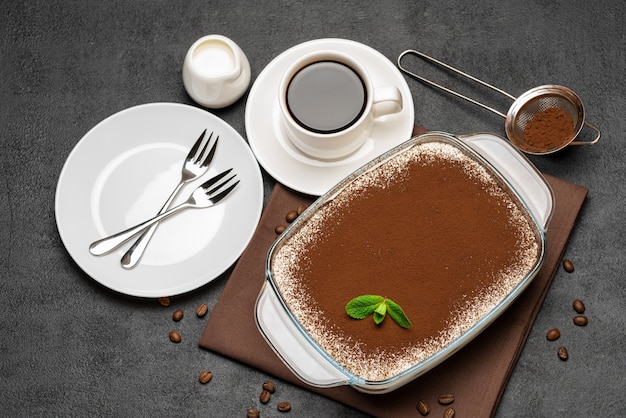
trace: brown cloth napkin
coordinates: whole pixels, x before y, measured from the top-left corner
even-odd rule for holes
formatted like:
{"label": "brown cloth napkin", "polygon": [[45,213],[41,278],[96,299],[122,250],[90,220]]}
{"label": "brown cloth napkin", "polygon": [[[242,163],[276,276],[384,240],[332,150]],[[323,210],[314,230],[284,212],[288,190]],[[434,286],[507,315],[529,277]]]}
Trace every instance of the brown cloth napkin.
{"label": "brown cloth napkin", "polygon": [[267,344],[256,327],[254,316],[255,301],[264,281],[265,260],[269,248],[277,236],[274,230],[277,225],[285,224],[285,214],[303,204],[311,203],[313,198],[289,190],[279,184],[275,186],[253,238],[235,267],[221,296],[214,308],[199,341],[200,346],[259,369],[269,374],[298,385],[377,417],[417,417],[416,404],[421,398],[431,405],[431,415],[441,416],[444,408],[437,404],[439,394],[451,393],[455,396],[454,407],[459,414],[471,417],[488,417],[494,415],[499,401],[558,267],[578,214],[589,189],[549,176],[545,176],[554,191],[556,204],[552,220],[547,233],[547,252],[544,264],[532,283],[511,307],[487,329],[465,347],[433,370],[391,393],[378,395],[365,394],[347,386],[322,389],[309,386],[300,381],[282,362]]}

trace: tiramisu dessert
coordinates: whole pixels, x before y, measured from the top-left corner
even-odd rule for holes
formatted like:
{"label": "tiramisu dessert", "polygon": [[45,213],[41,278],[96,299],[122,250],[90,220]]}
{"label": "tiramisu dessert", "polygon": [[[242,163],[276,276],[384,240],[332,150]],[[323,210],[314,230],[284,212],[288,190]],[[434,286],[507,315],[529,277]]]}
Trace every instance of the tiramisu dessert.
{"label": "tiramisu dessert", "polygon": [[[537,229],[519,200],[493,173],[455,146],[444,142],[426,142],[417,144],[362,175],[301,223],[276,251],[271,262],[272,277],[290,310],[306,332],[331,356],[348,371],[367,381],[383,381],[428,358],[461,336],[496,307],[537,264],[541,253],[541,241]],[[378,325],[371,318],[353,319],[346,311],[346,303],[362,295],[377,295],[391,300],[401,307],[411,323],[407,328],[398,325],[389,315]]]}

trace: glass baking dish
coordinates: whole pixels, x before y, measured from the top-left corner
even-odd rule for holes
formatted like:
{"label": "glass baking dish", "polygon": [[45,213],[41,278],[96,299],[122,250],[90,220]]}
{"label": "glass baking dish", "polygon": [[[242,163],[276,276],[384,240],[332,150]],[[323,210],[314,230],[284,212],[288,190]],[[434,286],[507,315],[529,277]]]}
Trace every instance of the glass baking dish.
{"label": "glass baking dish", "polygon": [[[318,199],[286,229],[269,250],[266,262],[266,280],[256,302],[255,315],[258,328],[268,343],[285,364],[305,383],[319,387],[330,387],[347,385],[366,393],[385,393],[398,388],[430,370],[445,360],[472,340],[508,308],[531,282],[542,265],[545,254],[545,235],[554,209],[554,197],[551,189],[537,169],[518,151],[502,138],[492,134],[480,133],[457,137],[443,132],[431,132],[412,139],[387,152],[354,172]],[[487,313],[476,321],[469,329],[428,357],[413,364],[390,377],[379,380],[368,380],[349,370],[330,354],[305,329],[291,310],[288,303],[275,280],[273,265],[275,255],[286,242],[319,210],[353,182],[360,179],[366,173],[416,146],[432,142],[449,144],[456,148],[488,170],[501,186],[519,200],[527,218],[536,230],[536,235],[540,245],[538,258],[521,280]]]}

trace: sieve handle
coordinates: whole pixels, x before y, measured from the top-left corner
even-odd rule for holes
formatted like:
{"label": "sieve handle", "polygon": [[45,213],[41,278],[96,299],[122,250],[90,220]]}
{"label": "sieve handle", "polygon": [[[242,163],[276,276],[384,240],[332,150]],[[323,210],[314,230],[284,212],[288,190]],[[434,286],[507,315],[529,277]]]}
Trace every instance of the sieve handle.
{"label": "sieve handle", "polygon": [[481,107],[494,113],[506,119],[506,115],[503,113],[493,108],[439,84],[427,79],[412,72],[402,66],[402,59],[407,55],[414,55],[445,68],[493,90],[515,101],[516,97],[496,87],[468,74],[440,61],[421,52],[414,50],[406,50],[398,57],[398,67],[407,74],[425,83],[438,88],[442,90]]}
{"label": "sieve handle", "polygon": [[573,141],[568,145],[592,145],[596,143],[597,143],[600,138],[601,134],[600,130],[586,121],[584,121],[584,125],[593,130],[596,134],[595,138],[591,141]]}

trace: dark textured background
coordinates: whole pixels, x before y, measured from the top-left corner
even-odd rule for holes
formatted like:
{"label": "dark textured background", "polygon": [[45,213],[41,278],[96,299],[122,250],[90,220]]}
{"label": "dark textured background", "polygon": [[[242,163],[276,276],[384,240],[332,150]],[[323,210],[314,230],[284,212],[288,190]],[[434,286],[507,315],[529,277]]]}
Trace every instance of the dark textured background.
{"label": "dark textured background", "polygon": [[[403,49],[419,49],[517,95],[537,85],[553,83],[570,87],[584,99],[588,120],[602,129],[603,137],[597,146],[571,148],[552,156],[531,158],[542,171],[589,188],[589,195],[565,255],[577,265],[573,275],[559,270],[502,399],[497,417],[566,417],[623,416],[626,412],[626,327],[624,209],[626,166],[625,142],[626,66],[626,3],[620,0],[597,2],[577,0],[539,1],[490,0],[480,2],[436,1],[340,1],[336,2],[258,1],[36,1],[3,1],[0,7],[0,142],[1,146],[0,229],[0,416],[245,416],[246,407],[258,405],[259,386],[268,376],[196,346],[205,322],[189,315],[200,302],[215,304],[229,274],[194,292],[174,299],[171,308],[163,308],[154,301],[123,296],[103,288],[81,271],[67,254],[58,235],[54,214],[54,194],[60,170],[73,147],[90,128],[117,111],[139,104],[162,101],[193,104],[182,86],[181,65],[187,49],[197,38],[210,33],[224,34],[239,43],[251,62],[253,80],[271,59],[294,44],[317,38],[338,37],[358,41],[375,48],[394,62]],[[498,116],[409,80],[415,103],[416,124],[457,134],[484,131],[503,134],[503,120]],[[280,398],[295,405],[288,416],[359,417],[360,412],[279,381]],[[506,110],[511,102],[427,67],[419,69]],[[245,98],[228,108],[214,112],[245,136]],[[561,363],[544,334],[555,325],[567,331],[562,343],[570,349],[570,360]],[[179,307],[189,314],[179,325],[185,340],[176,346],[167,340],[172,309]],[[577,297],[585,301],[590,324],[584,328],[573,327],[571,302]],[[197,373],[208,367],[216,377],[205,387],[196,382]],[[265,175],[267,199],[274,180]],[[277,415],[273,407],[264,407],[262,416]]]}

